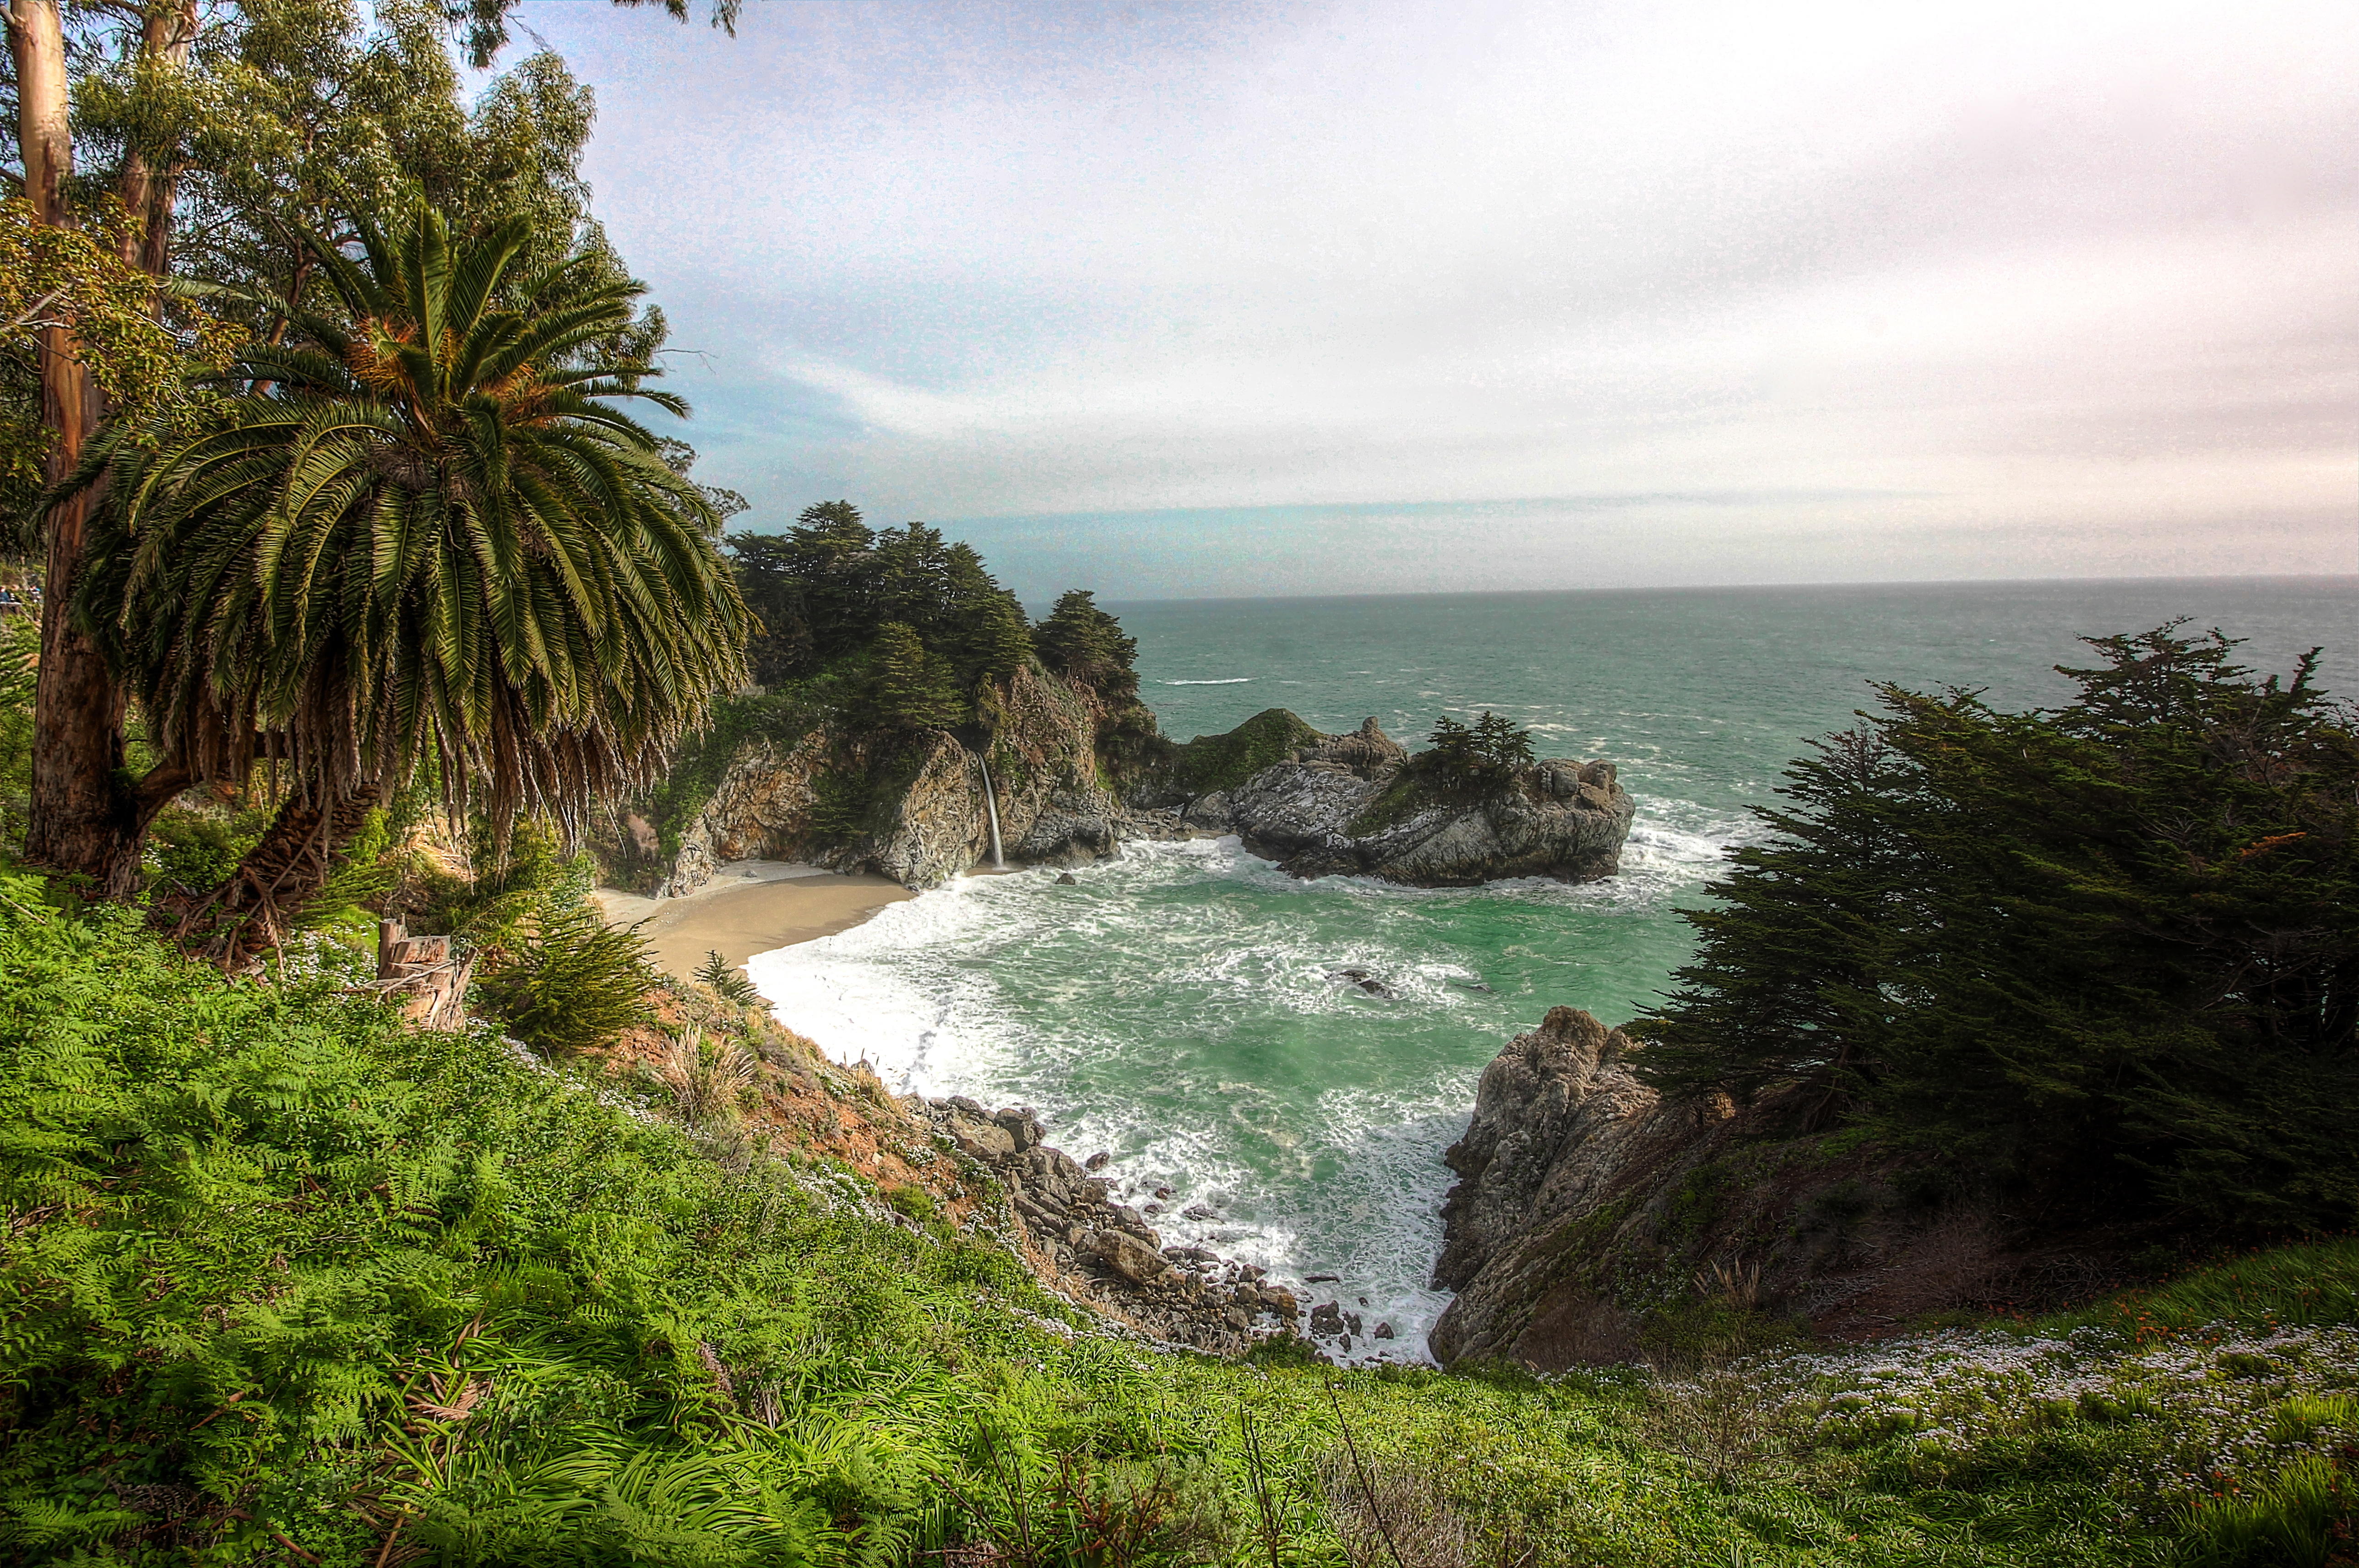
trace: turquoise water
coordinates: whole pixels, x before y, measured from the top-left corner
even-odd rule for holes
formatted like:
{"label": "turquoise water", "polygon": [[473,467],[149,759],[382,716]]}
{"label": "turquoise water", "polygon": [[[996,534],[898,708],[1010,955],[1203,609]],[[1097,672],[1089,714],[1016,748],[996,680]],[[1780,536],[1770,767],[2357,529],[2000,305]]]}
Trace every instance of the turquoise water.
{"label": "turquoise water", "polygon": [[[973,877],[889,909],[852,932],[756,958],[750,969],[784,1019],[845,1060],[866,1057],[897,1086],[1038,1106],[1067,1151],[1114,1155],[1110,1170],[1154,1215],[1166,1241],[1206,1244],[1292,1280],[1332,1273],[1340,1282],[1308,1286],[1396,1324],[1390,1355],[1410,1358],[1446,1298],[1425,1289],[1450,1176],[1438,1156],[1462,1128],[1479,1073],[1506,1038],[1563,1003],[1619,1023],[1663,987],[1690,948],[1678,909],[1691,905],[1805,736],[1841,727],[1869,700],[1868,680],[1980,687],[2009,706],[2058,702],[2067,690],[2049,666],[2079,660],[2076,633],[2142,630],[2180,615],[2248,638],[2245,661],[2269,670],[2323,642],[2329,689],[2359,695],[2359,579],[1473,595],[1114,605],[1140,644],[1141,691],[1175,737],[1221,731],[1271,705],[1338,731],[1373,713],[1396,736],[1413,741],[1440,712],[1466,717],[1488,707],[1531,727],[1542,755],[1613,758],[1640,807],[1620,877],[1576,888],[1529,881],[1464,891],[1401,889],[1349,878],[1296,883],[1227,841],[1139,846],[1059,887],[1051,872]],[[1379,1001],[1326,977],[1346,964],[1376,971],[1398,994]]]}

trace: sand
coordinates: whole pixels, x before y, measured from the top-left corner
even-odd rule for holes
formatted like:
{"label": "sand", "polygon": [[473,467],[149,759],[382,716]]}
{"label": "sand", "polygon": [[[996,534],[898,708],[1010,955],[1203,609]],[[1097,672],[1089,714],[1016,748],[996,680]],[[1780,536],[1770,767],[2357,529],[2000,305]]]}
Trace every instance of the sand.
{"label": "sand", "polygon": [[741,965],[755,953],[814,940],[857,925],[883,908],[916,895],[886,877],[869,875],[844,876],[794,863],[752,860],[723,865],[708,886],[687,897],[658,900],[603,887],[595,895],[610,924],[637,923],[659,968],[686,977],[717,950],[726,965]]}

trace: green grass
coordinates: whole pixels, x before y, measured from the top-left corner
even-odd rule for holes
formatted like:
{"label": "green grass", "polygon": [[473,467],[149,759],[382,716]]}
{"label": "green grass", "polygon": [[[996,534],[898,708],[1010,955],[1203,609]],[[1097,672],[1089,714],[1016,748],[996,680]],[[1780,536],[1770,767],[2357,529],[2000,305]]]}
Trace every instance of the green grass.
{"label": "green grass", "polygon": [[1259,772],[1284,760],[1296,749],[1322,738],[1321,733],[1286,709],[1269,709],[1256,715],[1223,735],[1197,737],[1178,749],[1174,765],[1176,780],[1185,793],[1197,796],[1232,789]]}
{"label": "green grass", "polygon": [[2171,1280],[2125,1292],[2093,1306],[2041,1319],[2042,1326],[2058,1332],[2089,1324],[2147,1334],[2189,1330],[2215,1323],[2258,1326],[2359,1323],[2359,1238],[2343,1237],[2253,1251],[2212,1260]]}
{"label": "green grass", "polygon": [[[1115,1336],[1039,1290],[993,1237],[902,1219],[861,1179],[832,1164],[758,1156],[723,1160],[618,1094],[473,1036],[417,1037],[325,980],[232,981],[179,961],[125,912],[66,913],[24,877],[0,882],[0,1557],[24,1563],[621,1564],[1213,1563],[1452,1568],[1473,1564],[2105,1564],[2292,1561],[2347,1513],[2347,1461],[2330,1452],[2304,1470],[2266,1448],[2212,1505],[2141,1515],[2128,1498],[2197,1427],[2152,1368],[2093,1328],[2088,1361],[2106,1399],[2022,1408],[1962,1377],[1939,1394],[1988,1429],[1972,1440],[1939,1442],[1931,1394],[1873,1398],[1830,1422],[1836,1382],[1876,1386],[1869,1350],[1793,1382],[1719,1371],[1670,1382],[1626,1369],[1543,1379],[1509,1369],[1331,1372],[1282,1345],[1239,1365],[1166,1353]],[[2258,1316],[2332,1312],[2353,1257],[2339,1244],[2228,1264],[2163,1288],[2189,1318],[2224,1301]],[[2237,1345],[2201,1349],[2287,1363],[2272,1381],[2201,1362],[2185,1379],[2234,1396],[2275,1441],[2332,1447],[2347,1400],[2327,1361]]]}

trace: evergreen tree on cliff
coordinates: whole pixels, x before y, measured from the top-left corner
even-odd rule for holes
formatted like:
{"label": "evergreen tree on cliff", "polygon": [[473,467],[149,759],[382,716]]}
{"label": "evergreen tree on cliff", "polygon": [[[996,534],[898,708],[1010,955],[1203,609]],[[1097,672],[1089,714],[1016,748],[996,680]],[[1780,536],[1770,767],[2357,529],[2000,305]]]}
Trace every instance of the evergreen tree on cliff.
{"label": "evergreen tree on cliff", "polygon": [[931,729],[958,724],[965,715],[952,686],[948,662],[927,649],[913,627],[896,621],[880,628],[874,646],[869,702],[875,724],[888,729]]}
{"label": "evergreen tree on cliff", "polygon": [[982,611],[968,646],[968,657],[979,675],[1001,681],[1008,681],[1034,659],[1032,632],[1018,603],[1004,593],[992,599]]}
{"label": "evergreen tree on cliff", "polygon": [[1059,598],[1049,616],[1035,629],[1034,642],[1040,659],[1049,669],[1091,687],[1108,703],[1117,705],[1136,700],[1137,683],[1134,665],[1137,643],[1123,632],[1116,618],[1096,606],[1091,592],[1072,589]]}
{"label": "evergreen tree on cliff", "polygon": [[579,281],[569,265],[516,279],[509,269],[529,237],[526,219],[462,240],[429,208],[389,237],[364,229],[364,262],[317,248],[334,316],[293,310],[288,343],[249,346],[233,376],[251,387],[199,434],[143,442],[127,429],[95,446],[82,479],[110,483],[115,499],[94,539],[86,610],[146,704],[158,749],[192,780],[242,782],[265,757],[284,767],[293,789],[273,826],[230,880],[189,913],[233,961],[275,940],[279,919],[316,893],[369,805],[429,769],[454,816],[473,804],[502,826],[524,811],[548,811],[571,825],[593,795],[653,780],[682,733],[703,721],[712,694],[743,680],[744,606],[715,543],[720,521],[708,496],[666,463],[655,438],[615,406],[635,397],[684,415],[681,400],[643,385],[651,371],[584,361],[585,350],[628,321],[636,285]]}
{"label": "evergreen tree on cliff", "polygon": [[2001,713],[1969,692],[1878,688],[1882,712],[1788,772],[1793,808],[1764,813],[1777,836],[1737,854],[1716,908],[1691,913],[1701,948],[1675,994],[1647,1024],[1641,1072],[1674,1092],[1797,1083],[1812,1120],[1850,1119],[2084,1213],[2173,1211],[2258,1228],[2344,1227],[2359,1217],[2359,741],[2350,715],[2313,686],[2314,654],[2285,682],[2236,666],[2229,638],[2180,636],[2175,628],[2091,640],[2104,662],[2062,671],[2079,689],[2074,702],[2049,713]]}

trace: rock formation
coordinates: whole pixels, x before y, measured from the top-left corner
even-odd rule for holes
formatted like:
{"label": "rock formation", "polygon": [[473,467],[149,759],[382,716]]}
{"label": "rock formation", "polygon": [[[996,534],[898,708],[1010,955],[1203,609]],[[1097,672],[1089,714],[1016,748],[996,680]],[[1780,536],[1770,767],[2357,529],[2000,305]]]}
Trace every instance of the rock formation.
{"label": "rock formation", "polygon": [[[1610,762],[1546,759],[1529,766],[1497,788],[1475,791],[1430,776],[1370,718],[1352,735],[1322,735],[1283,710],[1271,710],[1226,737],[1202,737],[1180,751],[1181,760],[1156,791],[1193,829],[1237,833],[1246,847],[1297,876],[1364,875],[1420,887],[1464,886],[1524,876],[1585,882],[1614,875],[1636,808]],[[1238,761],[1268,749],[1238,742],[1247,732],[1297,742],[1278,759],[1234,779]]]}
{"label": "rock formation", "polygon": [[1444,1156],[1460,1178],[1444,1204],[1445,1242],[1433,1283],[1459,1292],[1429,1337],[1437,1360],[1502,1357],[1546,1370],[1643,1357],[1689,1358],[1735,1344],[1767,1315],[1802,1331],[1843,1338],[1876,1337],[1940,1310],[2062,1304],[2117,1281],[2121,1238],[2017,1225],[1983,1195],[1945,1189],[1918,1159],[1852,1135],[1798,1131],[1809,1098],[1789,1085],[1741,1105],[1724,1094],[1666,1102],[1630,1071],[1638,1045],[1582,1011],[1559,1007],[1484,1068],[1468,1132]]}
{"label": "rock formation", "polygon": [[799,858],[840,871],[878,872],[915,889],[936,886],[988,858],[988,833],[982,769],[987,760],[996,795],[1005,852],[1010,864],[1080,865],[1117,851],[1124,809],[1102,777],[1096,753],[1099,714],[1092,692],[1029,669],[1012,679],[986,725],[958,733],[929,731],[906,736],[864,735],[825,724],[788,745],[752,742],[731,761],[709,799],[679,833],[679,846],[658,894],[681,895],[703,886],[722,864],[747,857]]}
{"label": "rock formation", "polygon": [[1165,1248],[1139,1212],[1113,1201],[1110,1183],[1044,1141],[1044,1128],[1028,1107],[989,1111],[971,1098],[911,1099],[904,1105],[961,1155],[983,1167],[1004,1189],[1021,1231],[1027,1260],[1047,1283],[1101,1309],[1110,1309],[1158,1338],[1218,1354],[1239,1353],[1255,1340],[1294,1328],[1300,1312],[1292,1292],[1264,1282],[1261,1269],[1230,1262],[1201,1248]]}

